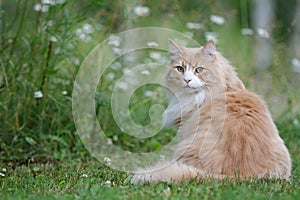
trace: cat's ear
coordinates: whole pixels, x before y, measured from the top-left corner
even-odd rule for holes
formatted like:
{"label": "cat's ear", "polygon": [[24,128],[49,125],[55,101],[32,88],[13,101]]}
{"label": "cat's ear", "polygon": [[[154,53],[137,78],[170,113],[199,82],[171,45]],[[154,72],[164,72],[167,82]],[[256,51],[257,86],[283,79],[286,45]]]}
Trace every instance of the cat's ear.
{"label": "cat's ear", "polygon": [[203,50],[205,54],[206,55],[214,59],[216,56],[216,49],[215,42],[212,40],[210,40],[204,45]]}
{"label": "cat's ear", "polygon": [[171,60],[176,60],[182,57],[182,47],[181,47],[173,41],[174,40],[169,39],[169,50],[171,58]]}

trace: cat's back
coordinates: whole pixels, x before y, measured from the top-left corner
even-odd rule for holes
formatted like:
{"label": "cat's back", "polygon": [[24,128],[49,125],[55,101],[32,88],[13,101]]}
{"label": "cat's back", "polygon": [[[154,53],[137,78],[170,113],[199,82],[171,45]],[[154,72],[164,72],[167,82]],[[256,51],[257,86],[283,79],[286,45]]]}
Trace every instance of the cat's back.
{"label": "cat's back", "polygon": [[[209,143],[204,141],[202,150],[206,155],[201,159],[202,166],[208,169],[213,169],[214,173],[232,175],[238,170],[242,176],[255,176],[270,173],[285,177],[290,176],[290,171],[291,163],[288,151],[279,135],[276,127],[273,121],[266,105],[262,99],[257,95],[249,91],[240,89],[231,90],[208,101],[203,106],[200,110],[200,127],[206,126],[206,124],[210,124],[209,132],[206,139]],[[209,147],[213,140],[215,145],[208,152],[206,147]]]}

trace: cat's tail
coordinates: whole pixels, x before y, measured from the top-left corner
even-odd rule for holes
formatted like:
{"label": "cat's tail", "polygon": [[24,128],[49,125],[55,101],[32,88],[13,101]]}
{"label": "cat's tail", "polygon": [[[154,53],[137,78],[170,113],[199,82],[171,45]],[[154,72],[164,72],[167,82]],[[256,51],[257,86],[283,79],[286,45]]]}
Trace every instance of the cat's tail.
{"label": "cat's tail", "polygon": [[131,183],[134,184],[141,184],[149,182],[151,183],[164,182],[168,182],[179,183],[179,182],[202,178],[205,174],[201,170],[189,165],[176,161],[175,162],[169,163],[165,163],[157,164],[157,165],[134,172],[131,179]]}

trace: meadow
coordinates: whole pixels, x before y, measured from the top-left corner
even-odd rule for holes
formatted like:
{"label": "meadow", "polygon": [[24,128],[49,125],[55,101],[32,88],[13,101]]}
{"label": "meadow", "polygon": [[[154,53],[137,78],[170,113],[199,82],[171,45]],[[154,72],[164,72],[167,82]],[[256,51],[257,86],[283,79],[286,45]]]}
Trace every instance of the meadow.
{"label": "meadow", "polygon": [[[176,0],[160,1],[128,0],[124,1],[86,0],[75,1],[67,0],[1,0],[0,5],[0,165],[0,199],[164,199],[300,199],[300,114],[300,95],[299,91],[300,77],[300,58],[293,45],[293,38],[300,36],[296,31],[296,1],[292,0],[290,4],[277,0],[273,11],[274,15],[270,29],[256,29],[251,14],[254,8],[252,0],[208,1],[180,1]],[[111,161],[108,157],[97,159],[85,145],[75,125],[72,104],[75,79],[85,59],[96,46],[106,40],[110,46],[114,55],[120,55],[122,51],[118,38],[118,33],[131,29],[144,27],[159,27],[177,31],[201,44],[210,39],[217,41],[217,49],[230,60],[248,89],[257,93],[264,98],[269,107],[279,131],[289,150],[293,161],[291,181],[267,180],[235,181],[193,180],[188,183],[174,184],[161,183],[131,186],[127,171],[115,170],[109,166]],[[173,129],[164,128],[157,135],[147,138],[138,138],[132,136],[122,129],[114,118],[112,104],[112,92],[115,87],[126,93],[128,85],[118,81],[135,66],[148,63],[168,64],[168,53],[153,48],[157,43],[147,43],[149,48],[135,55],[136,60],[132,59],[132,53],[117,58],[103,74],[95,92],[95,112],[99,123],[107,139],[107,143],[131,152],[155,152],[170,142],[176,134]],[[134,122],[141,126],[146,126],[151,121],[152,106],[158,104],[165,108],[167,104],[164,89],[156,84],[147,84],[135,90],[130,99],[128,110]],[[259,65],[256,58],[257,44],[269,44],[269,65]],[[140,70],[141,79],[146,79],[154,68]],[[113,159],[112,162],[124,162]]]}

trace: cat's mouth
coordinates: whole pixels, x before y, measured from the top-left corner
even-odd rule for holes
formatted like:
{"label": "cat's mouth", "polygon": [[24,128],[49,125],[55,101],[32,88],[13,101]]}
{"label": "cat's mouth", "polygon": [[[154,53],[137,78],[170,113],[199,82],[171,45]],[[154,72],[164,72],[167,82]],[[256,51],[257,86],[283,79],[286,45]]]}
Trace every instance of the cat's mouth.
{"label": "cat's mouth", "polygon": [[195,87],[193,87],[189,85],[184,86],[185,89],[191,90],[196,91],[194,90],[199,90],[201,88]]}

